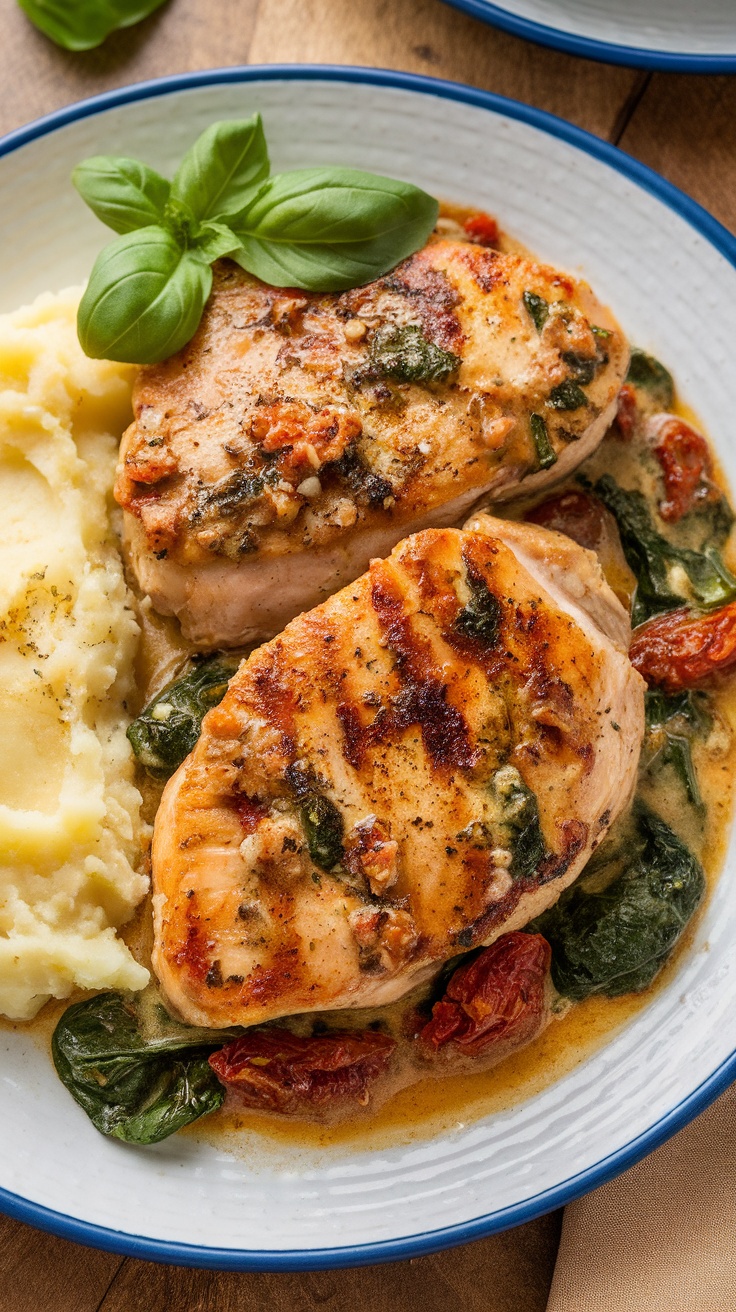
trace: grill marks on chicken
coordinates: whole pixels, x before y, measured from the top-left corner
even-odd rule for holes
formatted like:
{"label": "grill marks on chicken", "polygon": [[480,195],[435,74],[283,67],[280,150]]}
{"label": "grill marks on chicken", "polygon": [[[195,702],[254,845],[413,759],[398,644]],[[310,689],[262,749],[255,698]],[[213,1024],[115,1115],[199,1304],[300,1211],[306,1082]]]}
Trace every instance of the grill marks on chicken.
{"label": "grill marks on chicken", "polygon": [[[262,285],[226,260],[216,266],[213,292],[197,335],[184,351],[163,364],[140,369],[134,394],[135,420],[124,437],[115,495],[126,512],[126,533],[135,570],[158,610],[179,615],[186,635],[201,644],[224,645],[272,635],[289,619],[361,573],[373,555],[386,554],[403,535],[425,525],[455,523],[484,493],[498,499],[564,474],[589,455],[611,421],[628,358],[628,348],[615,323],[585,285],[529,259],[460,241],[435,240],[378,282],[340,295],[292,293]],[[540,466],[539,423],[549,444]]]}
{"label": "grill marks on chicken", "polygon": [[243,663],[222,703],[206,716],[198,745],[167,786],[156,821],[153,850],[156,970],[172,1003],[186,1020],[203,1025],[255,1024],[289,1014],[392,1002],[453,955],[522,925],[558,898],[627,801],[635,778],[643,721],[643,684],[627,660],[628,621],[590,554],[557,533],[479,516],[471,530],[428,530],[408,539],[348,588],[297,620]]}

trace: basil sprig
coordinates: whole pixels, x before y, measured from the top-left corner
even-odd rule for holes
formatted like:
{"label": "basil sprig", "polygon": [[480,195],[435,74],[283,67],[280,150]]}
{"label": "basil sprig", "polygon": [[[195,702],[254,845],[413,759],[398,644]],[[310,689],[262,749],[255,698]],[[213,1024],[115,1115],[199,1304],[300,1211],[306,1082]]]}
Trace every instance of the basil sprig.
{"label": "basil sprig", "polygon": [[32,23],[50,39],[63,48],[74,52],[87,50],[98,46],[114,31],[135,25],[150,15],[163,4],[166,0],[18,0],[20,6]]}
{"label": "basil sprig", "polygon": [[121,236],[98,256],[79,308],[77,331],[86,355],[133,363],[156,363],[179,351],[194,335],[212,284],[211,262],[227,255],[249,272],[272,285],[326,292],[348,289],[378,278],[425,243],[437,219],[438,202],[411,184],[347,168],[323,167],[272,175],[260,114],[246,120],[212,124],[187,152],[172,182],[135,159],[100,156],[85,160],[74,170],[73,183],[94,214]]}

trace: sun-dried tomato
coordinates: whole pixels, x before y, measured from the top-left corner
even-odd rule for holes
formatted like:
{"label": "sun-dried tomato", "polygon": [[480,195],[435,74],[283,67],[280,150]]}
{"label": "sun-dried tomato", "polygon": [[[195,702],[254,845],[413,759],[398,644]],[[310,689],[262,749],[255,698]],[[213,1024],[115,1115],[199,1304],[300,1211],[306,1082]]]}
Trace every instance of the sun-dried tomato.
{"label": "sun-dried tomato", "polygon": [[466,219],[463,226],[467,236],[478,245],[493,246],[497,244],[499,237],[499,229],[496,219],[484,212],[479,212]]}
{"label": "sun-dried tomato", "polygon": [[451,1044],[451,1051],[471,1056],[485,1054],[492,1045],[500,1043],[518,1045],[531,1039],[541,1026],[544,1012],[545,984],[551,961],[551,949],[542,935],[511,932],[501,937],[466,965],[461,965],[450,978],[444,997],[433,1006],[432,1017],[419,1032],[418,1040],[425,1052],[435,1053]]}
{"label": "sun-dried tomato", "polygon": [[651,420],[650,430],[656,439],[653,451],[662,469],[666,498],[659,503],[659,514],[666,522],[677,522],[698,503],[711,502],[719,499],[720,493],[712,481],[712,461],[706,439],[683,420],[674,415],[660,415]]}
{"label": "sun-dried tomato", "polygon": [[631,662],[649,684],[674,692],[689,688],[712,675],[736,664],[736,601],[708,614],[696,615],[683,608],[656,618],[635,631],[629,652]]}
{"label": "sun-dried tomato", "polygon": [[219,1078],[245,1106],[291,1115],[306,1114],[349,1101],[365,1106],[369,1099],[369,1088],[385,1071],[396,1047],[395,1041],[383,1033],[372,1031],[335,1031],[312,1037],[299,1037],[284,1029],[251,1030],[209,1057],[209,1063]]}
{"label": "sun-dried tomato", "polygon": [[630,384],[624,383],[620,390],[617,403],[617,423],[620,435],[624,440],[629,441],[634,435],[639,419],[639,414],[635,387]]}
{"label": "sun-dried tomato", "polygon": [[574,489],[559,493],[545,500],[525,513],[525,519],[547,528],[562,532],[582,546],[592,550],[598,550],[609,520],[613,522],[609,512],[598,498],[584,491]]}

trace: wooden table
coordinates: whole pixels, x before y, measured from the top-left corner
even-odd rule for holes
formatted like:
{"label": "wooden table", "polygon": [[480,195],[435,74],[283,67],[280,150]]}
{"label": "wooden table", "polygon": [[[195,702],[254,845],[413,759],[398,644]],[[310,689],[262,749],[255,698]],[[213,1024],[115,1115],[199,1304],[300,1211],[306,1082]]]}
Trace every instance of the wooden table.
{"label": "wooden table", "polygon": [[[13,0],[0,0],[0,134],[75,100],[122,84],[182,71],[244,63],[329,62],[393,67],[469,83],[545,108],[617,144],[686,189],[729,227],[736,230],[736,172],[732,165],[736,136],[736,78],[653,74],[592,63],[544,50],[483,26],[435,0],[176,0],[140,26],[111,39],[103,50],[75,56],[57,49],[29,25]],[[289,1275],[214,1274],[144,1263],[76,1246],[0,1217],[0,1312],[38,1312],[48,1306],[56,1312],[235,1312],[369,1309],[374,1312],[544,1312],[554,1264],[561,1217],[552,1215],[507,1233],[434,1257],[353,1271]]]}

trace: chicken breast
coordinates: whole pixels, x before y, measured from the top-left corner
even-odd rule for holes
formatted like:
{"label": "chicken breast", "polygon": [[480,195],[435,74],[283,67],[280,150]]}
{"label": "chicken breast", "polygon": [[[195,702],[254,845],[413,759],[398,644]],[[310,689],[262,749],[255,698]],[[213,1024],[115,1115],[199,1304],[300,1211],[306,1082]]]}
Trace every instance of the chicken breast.
{"label": "chicken breast", "polygon": [[186,349],[165,363],[140,370],[134,394],[135,421],[124,436],[115,495],[124,509],[129,556],[141,587],[161,613],[178,615],[185,636],[203,648],[244,644],[276,634],[297,612],[311,607],[364,571],[373,555],[386,555],[400,538],[425,526],[458,523],[482,497],[500,500],[564,476],[594,449],[612,420],[629,350],[618,327],[585,284],[527,258],[455,240],[436,240],[379,281],[341,295],[315,295],[268,288],[226,260],[216,267],[214,289],[198,333]]}
{"label": "chicken breast", "polygon": [[553,903],[577,874],[632,795],[643,729],[643,681],[628,662],[629,618],[604,580],[594,555],[552,530],[479,516],[465,529],[427,530],[404,541],[352,585],[292,622],[281,636],[258,649],[240,666],[222,703],[206,715],[198,745],[166,786],[155,824],[153,850],[155,929],[154,968],[175,1010],[190,1023],[207,1026],[249,1025],[305,1011],[387,1004],[433,973],[441,961],[519,927]]}

